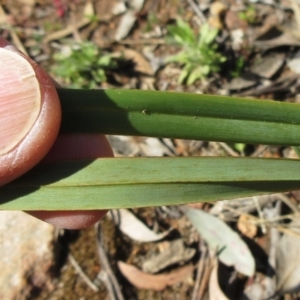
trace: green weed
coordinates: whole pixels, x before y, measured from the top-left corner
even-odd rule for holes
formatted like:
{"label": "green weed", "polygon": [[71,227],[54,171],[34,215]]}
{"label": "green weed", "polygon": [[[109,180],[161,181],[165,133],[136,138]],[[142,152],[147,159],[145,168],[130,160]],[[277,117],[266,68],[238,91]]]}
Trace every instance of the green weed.
{"label": "green weed", "polygon": [[245,60],[244,57],[241,56],[240,58],[239,56],[235,62],[235,66],[234,70],[230,72],[231,76],[234,77],[239,77],[241,74],[243,70],[245,64]]}
{"label": "green weed", "polygon": [[90,89],[98,87],[103,82],[107,81],[106,72],[108,70],[114,69],[118,66],[117,59],[110,54],[103,53],[97,46],[90,42],[85,42],[80,44],[76,44],[66,48],[67,50],[63,52],[55,53],[53,57],[55,64],[51,70],[55,76],[63,80],[66,85],[75,88],[85,88]]}
{"label": "green weed", "polygon": [[240,19],[244,20],[248,23],[250,24],[254,24],[256,21],[257,17],[257,13],[255,7],[253,5],[249,5],[246,10],[239,13],[239,15]]}
{"label": "green weed", "polygon": [[203,80],[211,73],[219,71],[222,63],[226,61],[226,58],[219,53],[217,49],[217,45],[214,41],[218,33],[217,29],[211,27],[207,24],[202,25],[198,34],[195,34],[193,30],[188,23],[185,22],[180,19],[177,19],[176,25],[168,26],[169,35],[167,39],[167,44],[175,44],[183,49],[177,54],[168,58],[166,62],[176,62],[182,65],[183,69],[178,79],[180,84],[184,82],[189,86],[199,79]]}

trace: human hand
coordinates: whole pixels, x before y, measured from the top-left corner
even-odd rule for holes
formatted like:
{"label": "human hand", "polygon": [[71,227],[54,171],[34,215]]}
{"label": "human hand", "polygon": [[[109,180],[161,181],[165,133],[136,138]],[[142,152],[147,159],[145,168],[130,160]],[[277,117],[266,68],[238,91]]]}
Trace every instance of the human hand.
{"label": "human hand", "polygon": [[[39,163],[49,163],[60,160],[71,160],[113,156],[112,150],[105,136],[101,135],[64,135],[58,136],[61,117],[60,105],[54,82],[38,65],[16,49],[0,36],[0,186],[6,184],[20,176]],[[29,214],[60,227],[70,229],[79,229],[92,225],[105,215],[106,211],[30,211]],[[68,201],[67,198],[60,201]]]}

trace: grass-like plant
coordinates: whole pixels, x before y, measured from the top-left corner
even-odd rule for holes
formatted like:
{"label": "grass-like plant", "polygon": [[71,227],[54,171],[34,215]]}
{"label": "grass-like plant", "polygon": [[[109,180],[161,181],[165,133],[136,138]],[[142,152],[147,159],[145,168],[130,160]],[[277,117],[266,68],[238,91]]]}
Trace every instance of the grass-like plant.
{"label": "grass-like plant", "polygon": [[64,81],[64,84],[69,86],[72,88],[84,88],[89,89],[96,88],[101,83],[106,81],[106,71],[117,68],[117,59],[110,54],[104,53],[94,44],[90,42],[83,42],[83,43],[65,46],[63,51],[58,52],[54,54],[53,58],[55,62],[54,66],[52,67],[52,71],[56,78],[59,78]]}
{"label": "grass-like plant", "polygon": [[169,34],[167,38],[167,43],[177,45],[181,50],[178,54],[171,56],[167,59],[167,62],[175,62],[181,64],[183,68],[181,72],[178,80],[180,84],[184,82],[189,86],[199,79],[203,80],[210,74],[219,71],[222,63],[226,61],[226,58],[219,53],[217,49],[218,45],[214,42],[219,30],[211,27],[206,23],[202,25],[198,34],[195,34],[193,30],[189,24],[180,19],[177,19],[176,24],[167,27]]}
{"label": "grass-like plant", "polygon": [[[0,201],[0,209],[19,210],[81,210],[180,204],[204,201],[211,201],[295,190],[300,188],[300,160],[251,158],[211,157],[189,157],[163,158],[106,158],[68,162],[59,162],[48,165],[40,165],[21,178],[1,188]],[[67,133],[98,133],[194,139],[220,141],[234,143],[240,143],[300,146],[300,106],[296,104],[218,96],[148,91],[124,90],[88,90],[58,89],[62,105],[63,115],[61,131]]]}

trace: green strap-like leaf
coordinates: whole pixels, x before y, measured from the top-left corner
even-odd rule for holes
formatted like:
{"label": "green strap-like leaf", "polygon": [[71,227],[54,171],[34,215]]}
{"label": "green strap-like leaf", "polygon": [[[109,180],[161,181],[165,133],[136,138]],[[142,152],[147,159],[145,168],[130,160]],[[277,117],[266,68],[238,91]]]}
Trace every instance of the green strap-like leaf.
{"label": "green strap-like leaf", "polygon": [[62,132],[80,132],[161,137],[192,139],[257,144],[300,145],[300,105],[288,103],[217,96],[166,92],[127,90],[78,90],[58,89],[63,111]]}
{"label": "green strap-like leaf", "polygon": [[83,210],[168,205],[205,201],[212,201],[300,189],[300,161],[295,160],[267,159],[182,157],[178,158],[105,158],[92,161],[75,161],[41,165],[29,172],[21,178],[1,188],[0,201],[0,209],[15,210]]}

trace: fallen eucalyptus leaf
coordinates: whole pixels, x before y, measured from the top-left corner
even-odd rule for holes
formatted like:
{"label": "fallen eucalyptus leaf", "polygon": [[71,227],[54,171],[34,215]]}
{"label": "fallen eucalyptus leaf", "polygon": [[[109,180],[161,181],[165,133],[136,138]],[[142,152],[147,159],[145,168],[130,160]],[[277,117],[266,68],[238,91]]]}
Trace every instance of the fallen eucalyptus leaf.
{"label": "fallen eucalyptus leaf", "polygon": [[160,240],[164,238],[168,235],[170,231],[167,231],[163,233],[158,234],[151,230],[143,223],[139,219],[135,217],[135,215],[126,209],[115,210],[111,211],[112,214],[121,231],[129,237],[134,240],[141,242],[152,242]]}
{"label": "fallen eucalyptus leaf", "polygon": [[145,273],[133,266],[125,263],[121,261],[118,261],[118,266],[121,272],[126,279],[132,284],[136,287],[140,289],[149,289],[159,291],[161,291],[167,287],[175,284],[185,280],[189,276],[191,276],[194,269],[193,265],[189,265],[175,270],[170,273],[166,274],[153,275]]}
{"label": "fallen eucalyptus leaf", "polygon": [[186,215],[212,250],[216,251],[221,262],[228,266],[234,266],[237,271],[248,276],[253,276],[255,269],[255,264],[254,259],[246,244],[240,237],[240,236],[221,220],[203,211],[185,207],[183,210]]}
{"label": "fallen eucalyptus leaf", "polygon": [[115,34],[115,40],[117,41],[121,40],[127,36],[131,30],[137,18],[137,16],[138,12],[142,9],[144,2],[144,0],[134,0],[130,1],[130,8],[125,13],[122,17],[119,24]]}

